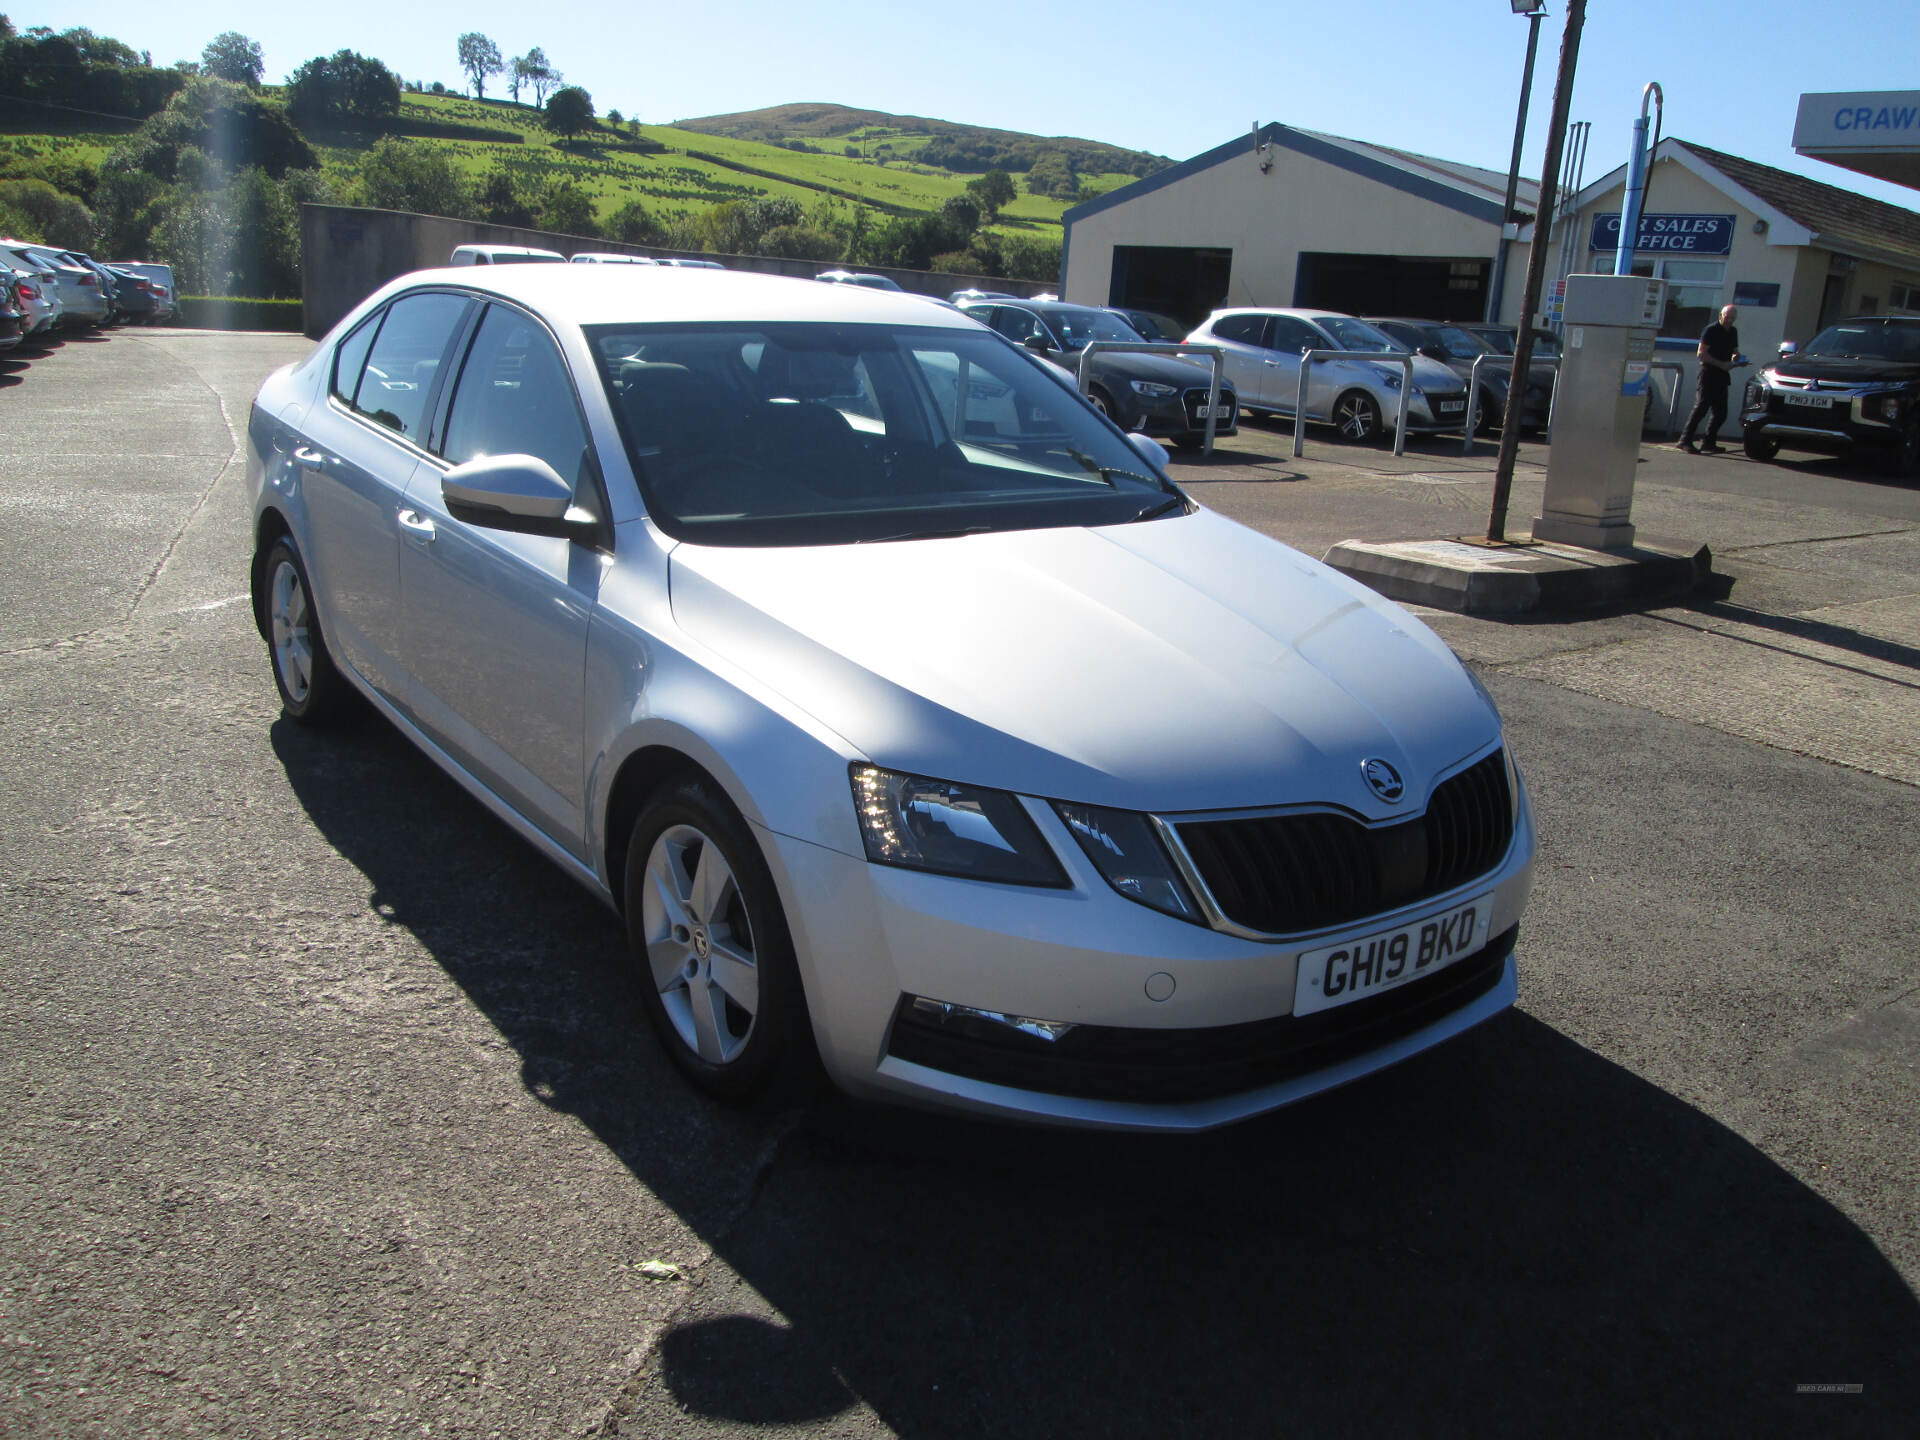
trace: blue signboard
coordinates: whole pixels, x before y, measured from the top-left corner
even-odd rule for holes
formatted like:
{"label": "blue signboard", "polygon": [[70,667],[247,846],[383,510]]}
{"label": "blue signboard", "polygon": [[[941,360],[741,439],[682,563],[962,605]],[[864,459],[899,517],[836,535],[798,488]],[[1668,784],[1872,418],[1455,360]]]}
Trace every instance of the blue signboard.
{"label": "blue signboard", "polygon": [[[1642,213],[1635,249],[1639,253],[1670,253],[1706,256],[1725,256],[1730,254],[1736,219],[1730,215]],[[1594,216],[1590,249],[1597,251],[1618,251],[1621,212],[1601,212]]]}

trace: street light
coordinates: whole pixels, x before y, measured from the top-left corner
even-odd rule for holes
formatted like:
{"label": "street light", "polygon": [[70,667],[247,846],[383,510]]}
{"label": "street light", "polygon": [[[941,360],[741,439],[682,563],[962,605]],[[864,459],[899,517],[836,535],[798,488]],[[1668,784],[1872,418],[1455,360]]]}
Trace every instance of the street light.
{"label": "street light", "polygon": [[[1485,318],[1490,323],[1497,322],[1502,298],[1509,245],[1508,226],[1514,210],[1527,113],[1533,79],[1539,27],[1547,12],[1540,0],[1509,0],[1512,14],[1525,16],[1529,21],[1529,34],[1523,80],[1519,100],[1515,134],[1504,203],[1500,218],[1500,238]],[[1536,231],[1536,245],[1543,237]],[[1523,316],[1521,324],[1529,323]]]}

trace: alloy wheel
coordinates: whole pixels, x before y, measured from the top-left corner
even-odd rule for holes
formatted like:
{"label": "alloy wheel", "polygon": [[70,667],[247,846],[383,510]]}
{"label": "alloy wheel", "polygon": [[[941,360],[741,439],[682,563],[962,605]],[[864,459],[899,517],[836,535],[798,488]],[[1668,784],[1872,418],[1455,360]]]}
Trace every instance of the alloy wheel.
{"label": "alloy wheel", "polygon": [[274,661],[286,691],[296,704],[306,701],[312,683],[313,651],[308,599],[298,571],[290,560],[282,559],[274,568],[270,588],[270,615]]}
{"label": "alloy wheel", "polygon": [[736,1059],[747,1046],[759,1008],[759,973],[752,929],[737,879],[717,845],[699,829],[684,823],[662,831],[649,852],[642,896],[642,931],[650,973],[670,1023],[683,1044],[709,1064],[724,1065]]}

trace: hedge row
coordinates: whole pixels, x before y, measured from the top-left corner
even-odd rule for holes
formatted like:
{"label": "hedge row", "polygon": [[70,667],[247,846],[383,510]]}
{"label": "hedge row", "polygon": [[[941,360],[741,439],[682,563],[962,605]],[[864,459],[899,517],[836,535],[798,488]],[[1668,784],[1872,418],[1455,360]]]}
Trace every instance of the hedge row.
{"label": "hedge row", "polygon": [[231,330],[300,332],[303,327],[303,304],[299,299],[266,299],[212,296],[182,296],[178,298],[176,323],[187,327]]}

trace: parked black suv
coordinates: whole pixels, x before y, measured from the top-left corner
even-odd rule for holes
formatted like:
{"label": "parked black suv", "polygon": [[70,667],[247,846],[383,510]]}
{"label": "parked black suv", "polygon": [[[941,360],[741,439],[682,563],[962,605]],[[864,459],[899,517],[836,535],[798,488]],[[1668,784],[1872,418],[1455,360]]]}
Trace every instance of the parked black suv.
{"label": "parked black suv", "polygon": [[[1153,353],[1096,353],[1089,361],[1089,401],[1124,430],[1171,438],[1176,445],[1189,449],[1203,444],[1211,373],[1203,357],[1195,363]],[[1062,302],[1012,298],[961,302],[962,311],[1065,370],[1077,373],[1080,349],[1093,340],[1139,343],[1144,338],[1114,311]],[[1223,437],[1237,432],[1238,404],[1234,388],[1223,378],[1220,384],[1214,434]]]}
{"label": "parked black suv", "polygon": [[1781,346],[1781,359],[1747,384],[1742,410],[1744,448],[1750,457],[1769,461],[1783,448],[1829,454],[1872,451],[1891,475],[1911,475],[1920,469],[1920,316],[1856,317],[1828,327],[1798,351],[1790,342]]}

